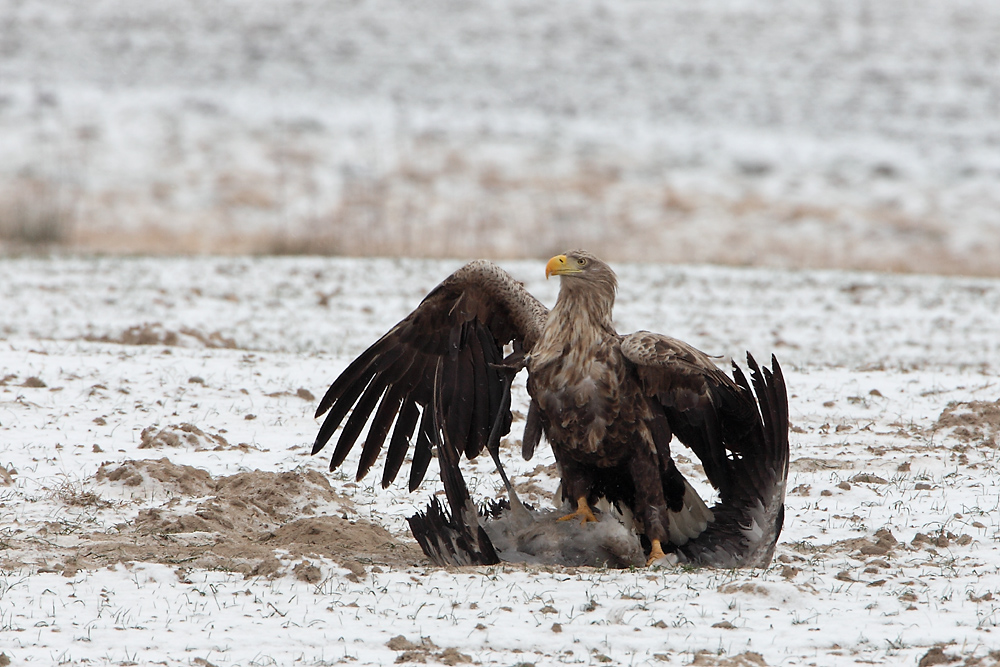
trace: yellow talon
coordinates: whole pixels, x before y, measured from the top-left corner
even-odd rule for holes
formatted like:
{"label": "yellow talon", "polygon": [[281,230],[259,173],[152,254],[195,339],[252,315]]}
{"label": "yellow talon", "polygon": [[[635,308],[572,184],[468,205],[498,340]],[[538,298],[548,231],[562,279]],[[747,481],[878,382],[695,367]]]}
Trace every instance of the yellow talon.
{"label": "yellow talon", "polygon": [[651,566],[656,561],[665,557],[666,555],[662,549],[660,541],[655,539],[651,541],[652,547],[646,565]]}
{"label": "yellow talon", "polygon": [[589,522],[598,522],[598,520],[590,508],[585,496],[578,497],[578,506],[577,510],[567,515],[560,518],[559,521],[565,521],[580,517],[582,526]]}

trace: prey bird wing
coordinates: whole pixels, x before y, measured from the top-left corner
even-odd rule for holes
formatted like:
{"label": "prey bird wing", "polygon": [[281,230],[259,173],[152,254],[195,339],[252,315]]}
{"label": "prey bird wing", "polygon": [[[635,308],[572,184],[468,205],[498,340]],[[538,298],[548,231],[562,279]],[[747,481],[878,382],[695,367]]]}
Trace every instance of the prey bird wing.
{"label": "prey bird wing", "polygon": [[[493,565],[501,562],[492,542],[483,527],[478,509],[472,499],[460,470],[458,448],[449,443],[447,431],[435,427],[435,436],[439,457],[440,471],[449,508],[445,509],[435,494],[425,512],[420,512],[408,518],[410,529],[425,555],[435,564],[440,566]],[[444,360],[438,359],[432,404],[426,408],[435,412],[435,421],[440,425],[447,422],[442,410],[443,386],[441,372]]]}
{"label": "prey bird wing", "polygon": [[[342,464],[361,435],[365,425],[369,424],[356,475],[359,480],[367,474],[389,439],[381,483],[384,488],[396,478],[416,431],[409,485],[411,491],[423,480],[435,442],[435,429],[443,430],[452,446],[461,447],[470,459],[481,452],[499,415],[502,433],[510,431],[511,414],[500,414],[504,391],[510,391],[499,368],[505,344],[512,344],[516,352],[530,349],[539,337],[549,311],[504,270],[490,262],[479,259],[459,269],[428,294],[417,308],[351,363],[333,383],[320,402],[315,416],[327,415],[314,442],[313,455],[323,449],[343,423],[330,463],[331,472]],[[434,410],[435,375],[439,374],[441,406]]]}

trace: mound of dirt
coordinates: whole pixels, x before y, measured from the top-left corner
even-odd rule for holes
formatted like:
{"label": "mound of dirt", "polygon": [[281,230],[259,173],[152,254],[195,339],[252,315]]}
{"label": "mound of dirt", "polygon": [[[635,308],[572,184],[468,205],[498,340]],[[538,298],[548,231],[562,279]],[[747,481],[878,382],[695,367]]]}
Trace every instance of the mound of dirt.
{"label": "mound of dirt", "polygon": [[[138,532],[149,534],[166,534],[203,532],[220,534],[259,535],[273,531],[305,514],[315,514],[322,504],[332,511],[351,509],[351,503],[332,488],[325,476],[315,471],[278,473],[255,471],[210,480],[205,489],[207,493],[194,493],[199,496],[212,495],[193,507],[179,503],[140,511],[134,527]],[[175,466],[166,459],[160,459],[151,467],[160,478],[173,474],[180,485],[189,485],[197,477],[184,466]],[[142,462],[128,462],[129,468],[142,467]]]}
{"label": "mound of dirt", "polygon": [[214,482],[208,471],[190,466],[174,464],[166,458],[155,460],[127,461],[113,468],[108,467],[112,464],[104,464],[98,470],[94,478],[99,482],[119,483],[125,487],[137,487],[154,483],[175,495],[186,496],[201,496],[208,495],[214,487]]}
{"label": "mound of dirt", "polygon": [[732,656],[726,656],[704,650],[698,652],[690,664],[694,666],[733,667],[766,667],[767,664],[762,655],[758,653],[750,651],[745,652]]}
{"label": "mound of dirt", "polygon": [[[203,470],[162,460],[128,461],[116,466],[104,464],[95,475],[96,481],[125,490],[136,489],[138,498],[163,497],[161,505],[142,509],[134,521],[119,523],[113,531],[79,532],[70,544],[43,543],[29,537],[8,539],[3,561],[4,568],[32,564],[72,576],[78,569],[91,569],[120,562],[141,561],[238,572],[248,576],[272,576],[283,573],[280,558],[328,557],[345,566],[353,577],[364,575],[365,565],[408,566],[426,561],[416,544],[398,541],[383,528],[361,520],[347,520],[352,503],[334,490],[325,476],[315,470],[277,473],[256,470],[216,479]],[[310,581],[318,576],[312,568],[308,571]],[[304,568],[295,575],[303,577]]]}
{"label": "mound of dirt", "polygon": [[178,425],[170,425],[158,430],[153,426],[147,427],[141,432],[139,449],[144,449],[170,447],[174,448],[185,447],[195,450],[218,450],[231,448],[229,442],[221,435],[207,433],[195,425],[186,422]]}
{"label": "mound of dirt", "polygon": [[962,402],[950,402],[942,412],[932,430],[937,431],[951,429],[951,436],[967,443],[972,442],[994,448],[1000,446],[998,439],[1000,435],[1000,400],[993,402],[980,401]]}
{"label": "mound of dirt", "polygon": [[370,524],[359,524],[334,515],[295,520],[278,528],[264,540],[273,546],[285,548],[295,552],[309,553],[337,558],[347,554],[377,554],[398,548],[398,542],[382,527]]}

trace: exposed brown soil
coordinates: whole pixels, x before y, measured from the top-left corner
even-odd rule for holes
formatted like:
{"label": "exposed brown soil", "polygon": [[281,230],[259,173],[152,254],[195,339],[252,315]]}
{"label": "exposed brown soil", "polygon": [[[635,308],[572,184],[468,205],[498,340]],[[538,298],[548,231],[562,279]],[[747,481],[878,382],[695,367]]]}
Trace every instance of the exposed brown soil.
{"label": "exposed brown soil", "polygon": [[[285,572],[281,559],[296,561],[293,572],[298,578],[315,583],[322,577],[318,567],[301,559],[311,557],[328,557],[352,572],[348,576],[363,576],[366,567],[381,565],[402,567],[426,562],[417,545],[396,539],[380,526],[346,517],[353,504],[334,490],[323,475],[315,471],[277,473],[256,471],[217,478],[198,468],[174,464],[165,458],[102,466],[95,475],[96,483],[125,488],[134,487],[165,501],[160,506],[140,510],[137,517],[108,529],[86,530],[87,524],[50,524],[17,530],[6,541],[1,563],[4,568],[31,567],[72,575],[79,569],[92,569],[122,562],[154,562],[181,566],[179,577],[190,567],[240,572],[247,576],[271,576]],[[89,505],[97,512],[116,505],[93,491],[74,495],[76,505]],[[341,515],[318,514],[332,509]]]}
{"label": "exposed brown soil", "polygon": [[1000,400],[993,402],[980,401],[962,402],[950,402],[942,412],[932,430],[936,431],[952,429],[951,434],[955,438],[968,443],[975,443],[993,448],[999,447],[998,440],[1000,436]]}
{"label": "exposed brown soil", "polygon": [[218,434],[208,434],[195,425],[186,422],[178,425],[170,425],[158,430],[152,426],[146,428],[141,432],[139,449],[144,449],[168,447],[188,447],[195,450],[214,449],[229,449],[230,445],[224,437]]}
{"label": "exposed brown soil", "polygon": [[720,655],[706,651],[701,651],[695,655],[694,660],[689,664],[697,666],[742,667],[766,667],[767,664],[761,654],[755,652],[749,651],[733,656],[728,656]]}

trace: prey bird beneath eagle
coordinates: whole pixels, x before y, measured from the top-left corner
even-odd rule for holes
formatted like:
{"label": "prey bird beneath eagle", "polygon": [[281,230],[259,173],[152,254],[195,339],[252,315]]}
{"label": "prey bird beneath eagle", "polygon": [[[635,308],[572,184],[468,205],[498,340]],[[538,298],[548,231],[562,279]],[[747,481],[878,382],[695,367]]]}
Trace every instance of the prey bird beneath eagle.
{"label": "prey bird beneath eagle", "polygon": [[[600,564],[559,554],[595,550],[626,552],[634,547],[618,547],[620,534],[601,530],[607,512],[593,512],[598,503],[621,512],[628,530],[645,537],[644,563],[651,564],[672,553],[674,561],[725,567],[768,565],[781,529],[788,464],[788,415],[784,380],[776,360],[764,370],[748,355],[753,388],[735,362],[731,379],[707,355],[679,340],[645,331],[621,336],[611,321],[618,280],[609,265],[581,249],[551,258],[545,274],[562,279],[558,298],[551,312],[497,264],[479,259],[459,269],[430,292],[417,308],[351,363],[333,383],[318,406],[316,417],[327,413],[312,450],[319,453],[343,423],[330,463],[331,472],[342,464],[370,421],[357,472],[359,481],[370,470],[388,439],[382,478],[383,488],[394,480],[413,441],[409,489],[419,486],[436,448],[451,516],[434,499],[426,512],[410,518],[411,529],[427,555],[438,564],[491,564],[533,552],[556,564]],[[523,507],[503,471],[497,442],[511,427],[510,388],[514,374],[526,368],[530,401],[522,441],[522,454],[529,459],[544,435],[553,450],[561,478],[561,494],[572,511],[555,517]],[[471,458],[489,449],[511,496],[510,504],[477,511],[457,467],[462,452]],[[720,499],[710,510],[675,465],[670,446],[674,436],[694,452]],[[634,564],[635,554],[620,557],[621,565]]]}

